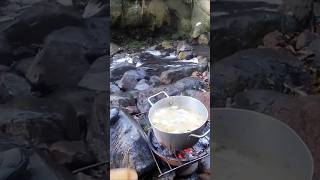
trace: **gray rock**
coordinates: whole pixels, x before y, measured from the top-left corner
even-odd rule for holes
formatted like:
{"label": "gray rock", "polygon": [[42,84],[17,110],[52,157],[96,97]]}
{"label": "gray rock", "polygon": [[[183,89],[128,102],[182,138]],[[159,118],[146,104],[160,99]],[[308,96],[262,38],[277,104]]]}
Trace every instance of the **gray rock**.
{"label": "gray rock", "polygon": [[120,88],[115,84],[111,82],[110,83],[110,93],[116,93],[121,92]]}
{"label": "gray rock", "polygon": [[[106,93],[102,93],[97,96],[96,97],[91,109],[91,114],[90,118],[88,122],[88,130],[86,140],[89,144],[90,148],[93,152],[96,158],[97,159],[102,162],[109,160],[109,145],[107,139],[109,139],[110,135],[109,130],[109,122],[107,118],[107,100]],[[111,112],[110,115],[112,114]]]}
{"label": "gray rock", "polygon": [[314,59],[313,57],[313,61],[311,65],[315,68],[319,68],[320,66],[320,48],[319,50],[320,46],[320,39],[316,39],[312,41],[309,45],[309,49],[313,51],[315,54]]}
{"label": "gray rock", "polygon": [[107,59],[106,55],[102,57],[98,58],[91,66],[90,68],[79,83],[79,86],[88,89],[98,91],[107,91],[107,76],[106,71],[107,63],[106,65]]}
{"label": "gray rock", "polygon": [[201,79],[193,77],[186,77],[184,78],[179,80],[174,83],[174,86],[178,88],[182,91],[189,89],[191,89],[198,90],[203,88],[204,87],[204,83]]}
{"label": "gray rock", "polygon": [[268,33],[277,30],[281,27],[281,32],[293,32],[298,30],[298,27],[302,27],[307,21],[308,15],[311,11],[311,0],[304,1],[300,0],[288,1],[281,1],[277,0],[273,1],[258,1],[254,0],[242,1],[223,1],[214,2],[215,10],[211,17],[215,19],[215,23],[211,27],[211,35],[213,40],[210,46],[216,52],[212,55],[214,62],[228,56],[238,51],[245,49],[257,47],[263,37]]}
{"label": "gray rock", "polygon": [[110,122],[110,148],[110,152],[112,155],[110,158],[110,168],[130,167],[136,170],[140,176],[150,172],[155,166],[150,150],[142,134],[143,132],[142,128],[138,127],[139,125],[129,116],[122,111],[120,111],[118,116],[111,121]]}
{"label": "gray rock", "polygon": [[155,76],[151,76],[149,79],[149,82],[150,86],[154,87],[160,85],[160,77],[153,75]]}
{"label": "gray rock", "polygon": [[81,25],[81,16],[73,10],[55,2],[42,1],[42,2],[26,4],[21,7],[19,5],[12,9],[13,8],[8,9],[8,17],[12,18],[13,20],[5,22],[0,25],[0,31],[5,34],[9,42],[20,42],[26,44],[37,43],[41,43],[45,36],[54,30],[62,28],[69,25]]}
{"label": "gray rock", "polygon": [[[39,128],[40,133],[30,134],[38,138],[38,134],[42,135],[46,138],[50,138],[50,133],[54,134],[54,133],[58,134],[59,133],[63,134],[63,137],[74,140],[78,140],[80,137],[80,129],[79,120],[77,119],[76,112],[72,105],[65,101],[51,98],[46,98],[22,97],[18,97],[20,98],[15,98],[5,104],[0,105],[0,109],[5,109],[9,111],[9,110],[26,112],[26,118],[30,117],[36,120],[40,123],[43,121],[44,125],[49,127],[52,126],[52,130],[43,130],[44,128],[35,124],[34,127],[30,126],[30,122],[33,126],[33,122],[26,119],[22,116],[20,118],[17,112],[16,115],[8,116],[8,119],[13,118],[17,118],[21,120],[22,124],[27,124],[28,126],[26,128]],[[54,138],[54,136],[51,137]]]}
{"label": "gray rock", "polygon": [[9,92],[9,91],[5,85],[4,84],[0,84],[0,104],[7,103],[5,102],[9,101],[12,97]]}
{"label": "gray rock", "polygon": [[60,141],[52,144],[49,148],[50,154],[54,161],[58,163],[59,164],[66,165],[73,168],[80,168],[94,162],[94,159],[87,146],[84,142],[80,141]]}
{"label": "gray rock", "polygon": [[146,72],[142,69],[138,68],[140,69],[132,70],[130,70],[124,73],[118,84],[118,85],[121,89],[128,90],[134,89],[138,82],[140,80],[146,77]]}
{"label": "gray rock", "polygon": [[33,59],[36,57],[28,57],[30,58],[25,58],[20,60],[15,64],[14,68],[17,73],[18,74],[24,77],[25,77],[27,72],[33,61]]}
{"label": "gray rock", "polygon": [[110,70],[110,81],[113,82],[117,80],[120,80],[126,71],[133,70],[137,69],[136,68],[136,67],[130,64],[125,64],[127,63],[120,65],[111,69]]}
{"label": "gray rock", "polygon": [[7,41],[6,36],[2,33],[0,33],[0,60],[1,58],[0,63],[0,65],[9,65],[13,62],[11,48],[8,42]]}
{"label": "gray rock", "polygon": [[317,39],[320,39],[320,36],[316,34],[306,30],[300,34],[297,38],[296,47],[296,49],[301,49],[305,47],[309,46],[309,44],[313,41]]}
{"label": "gray rock", "polygon": [[95,44],[99,47],[98,52],[102,51],[101,50],[100,48],[102,48],[105,50],[105,54],[109,53],[108,49],[110,40],[110,22],[109,18],[105,17],[92,17],[88,19],[85,19],[85,26],[88,32],[94,40]]}
{"label": "gray rock", "polygon": [[48,88],[71,87],[76,87],[79,82],[89,67],[88,63],[84,57],[81,47],[74,44],[69,44],[58,42],[53,42],[46,45],[38,54],[35,58],[32,64],[28,70],[26,77],[34,86],[44,86]]}
{"label": "gray rock", "polygon": [[86,29],[78,27],[70,26],[59,29],[51,33],[47,36],[45,40],[45,44],[49,44],[52,42],[58,42],[74,44],[83,48],[83,50],[87,59],[91,60],[93,59],[94,60],[98,57],[103,55],[104,53],[105,48],[103,45],[102,47],[97,44],[94,39],[91,35]]}
{"label": "gray rock", "polygon": [[161,83],[166,84],[170,84],[178,80],[191,75],[193,73],[191,72],[197,71],[199,67],[195,66],[187,66],[189,67],[184,67],[172,68],[168,70],[162,72],[160,76],[160,79]]}
{"label": "gray rock", "polygon": [[224,106],[227,97],[233,97],[235,93],[240,92],[246,89],[250,89],[254,88],[261,89],[268,89],[282,92],[286,89],[284,84],[288,84],[294,87],[302,87],[302,90],[306,92],[310,92],[311,77],[309,73],[305,72],[301,69],[301,62],[291,55],[283,51],[271,49],[250,49],[239,52],[220,61],[214,64],[212,71],[213,74],[212,81],[216,83],[211,91],[212,95],[213,106]]}
{"label": "gray rock", "polygon": [[146,79],[141,79],[136,85],[134,89],[141,91],[146,90],[150,88],[150,85],[148,84]]}
{"label": "gray rock", "polygon": [[0,75],[0,85],[1,83],[3,87],[6,87],[9,94],[14,97],[25,97],[32,96],[30,84],[23,78],[12,73],[6,73]]}
{"label": "gray rock", "polygon": [[129,93],[115,93],[110,95],[110,104],[117,107],[121,107],[134,106],[135,104],[135,100],[133,96]]}
{"label": "gray rock", "polygon": [[65,139],[64,133],[60,126],[56,123],[61,121],[60,117],[54,114],[50,113],[40,113],[36,112],[19,110],[15,109],[5,109],[1,108],[0,111],[1,117],[0,126],[3,130],[3,133],[8,134],[14,136],[22,136],[30,140],[33,144],[46,143],[51,143],[55,141]]}
{"label": "gray rock", "polygon": [[59,165],[55,163],[52,159],[42,152],[36,149],[32,151],[30,158],[30,162],[28,166],[28,173],[31,175],[30,180],[44,180],[42,179],[51,180],[76,180],[74,176],[66,169],[62,166]]}
{"label": "gray rock", "polygon": [[1,161],[0,166],[1,170],[0,175],[0,179],[4,179],[17,178],[17,179],[21,178],[26,171],[28,163],[29,163],[29,157],[26,151],[19,148],[13,148],[3,151],[0,152],[0,157]]}
{"label": "gray rock", "polygon": [[192,51],[193,50],[192,46],[191,46],[185,41],[182,41],[178,42],[178,43],[176,51],[177,49],[177,53],[185,51]]}

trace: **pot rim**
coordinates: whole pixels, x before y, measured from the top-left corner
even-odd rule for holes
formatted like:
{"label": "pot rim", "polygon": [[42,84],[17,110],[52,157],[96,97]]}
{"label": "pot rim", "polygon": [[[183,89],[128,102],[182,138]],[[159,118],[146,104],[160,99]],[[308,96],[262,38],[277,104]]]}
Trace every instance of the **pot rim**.
{"label": "pot rim", "polygon": [[[190,96],[181,95],[179,96],[170,96],[166,98],[164,98],[158,101],[152,106],[151,107],[148,112],[148,119],[151,125],[151,128],[153,128],[160,132],[175,135],[186,135],[191,133],[199,129],[205,125],[205,123],[207,123],[209,119],[209,111],[203,103],[199,100]],[[204,109],[206,110],[206,114],[204,119],[205,119],[201,125],[197,128],[191,131],[182,133],[172,133],[163,131],[158,128],[153,124],[151,120],[150,113],[151,109],[154,108],[155,105],[161,102],[169,99],[170,98],[177,98],[175,97],[184,98],[188,98],[199,102]]]}

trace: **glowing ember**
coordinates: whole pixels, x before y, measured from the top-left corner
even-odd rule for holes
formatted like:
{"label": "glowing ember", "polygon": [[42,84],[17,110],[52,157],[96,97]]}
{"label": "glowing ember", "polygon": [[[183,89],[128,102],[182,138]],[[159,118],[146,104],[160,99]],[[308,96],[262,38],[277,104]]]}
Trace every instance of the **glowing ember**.
{"label": "glowing ember", "polygon": [[177,153],[177,158],[182,159],[189,155],[193,153],[193,150],[190,148],[189,148],[182,150],[182,151]]}

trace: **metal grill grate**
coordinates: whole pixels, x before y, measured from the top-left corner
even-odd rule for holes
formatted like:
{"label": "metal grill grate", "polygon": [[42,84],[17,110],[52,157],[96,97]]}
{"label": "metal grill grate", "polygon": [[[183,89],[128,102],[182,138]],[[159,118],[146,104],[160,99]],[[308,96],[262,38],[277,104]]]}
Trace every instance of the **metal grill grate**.
{"label": "metal grill grate", "polygon": [[[197,158],[184,163],[176,167],[172,167],[167,160],[160,160],[160,161],[164,161],[167,166],[167,168],[163,167],[162,169],[160,165],[159,166],[159,158],[158,161],[155,154],[152,150],[148,141],[148,136],[145,131],[143,131],[143,135],[148,145],[150,151],[152,155],[153,159],[156,164],[159,173],[158,177],[160,177],[169,173],[177,170],[188,165],[190,165],[203,159],[211,155],[207,152]],[[144,128],[140,121],[141,118],[146,118],[146,114],[148,113],[140,113],[135,115],[135,118],[138,123],[143,130]],[[209,140],[206,136],[205,138],[208,140]],[[164,169],[170,169],[168,170],[162,170]],[[195,150],[194,148],[191,149]],[[164,164],[163,162],[162,164]]]}

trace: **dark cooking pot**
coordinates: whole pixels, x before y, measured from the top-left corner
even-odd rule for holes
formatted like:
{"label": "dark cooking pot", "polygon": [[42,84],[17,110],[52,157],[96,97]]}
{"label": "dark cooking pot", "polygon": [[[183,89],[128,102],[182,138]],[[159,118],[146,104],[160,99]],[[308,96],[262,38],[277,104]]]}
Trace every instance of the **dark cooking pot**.
{"label": "dark cooking pot", "polygon": [[[167,92],[162,91],[148,98],[148,101],[152,106],[149,111],[148,118],[151,125],[156,138],[160,144],[161,144],[172,151],[177,150],[181,150],[192,147],[198,140],[198,139],[204,137],[211,131],[209,130],[203,134],[202,134],[205,126],[208,121],[209,114],[207,109],[203,103],[196,99],[188,96],[168,96]],[[169,106],[177,106],[186,110],[190,110],[195,111],[203,115],[202,124],[200,127],[192,131],[185,133],[170,133],[162,131],[153,125],[151,117],[156,111],[160,109]],[[151,98],[152,98],[161,94],[165,94],[166,98],[160,100],[154,104],[152,103]],[[176,125],[179,126],[179,124]],[[166,117],[169,118],[171,117]]]}

